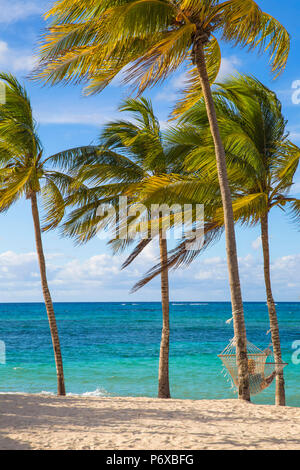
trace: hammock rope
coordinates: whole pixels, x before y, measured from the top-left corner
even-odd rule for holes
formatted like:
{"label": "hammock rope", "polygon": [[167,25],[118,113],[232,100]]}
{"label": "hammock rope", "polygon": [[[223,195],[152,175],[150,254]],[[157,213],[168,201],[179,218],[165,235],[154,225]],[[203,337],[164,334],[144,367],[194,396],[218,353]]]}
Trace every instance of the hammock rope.
{"label": "hammock rope", "polygon": [[[269,347],[264,351],[247,341],[247,350],[248,360],[249,378],[250,394],[255,395],[261,392],[270,386],[276,376],[287,364],[282,362],[281,364],[275,362],[273,352]],[[238,387],[238,370],[236,356],[236,342],[234,337],[229,343],[220,355],[218,355],[222,362],[224,367],[225,375],[228,381],[230,381],[236,394]]]}

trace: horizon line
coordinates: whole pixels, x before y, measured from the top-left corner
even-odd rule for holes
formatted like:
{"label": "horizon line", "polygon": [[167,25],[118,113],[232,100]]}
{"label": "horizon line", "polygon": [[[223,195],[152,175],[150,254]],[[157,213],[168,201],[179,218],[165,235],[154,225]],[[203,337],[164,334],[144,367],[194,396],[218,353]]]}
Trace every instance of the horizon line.
{"label": "horizon line", "polygon": [[[154,301],[130,301],[126,300],[114,301],[86,301],[53,301],[53,304],[69,304],[74,303],[72,304],[83,303],[92,303],[107,304],[111,303],[118,304],[130,304],[132,305],[137,304],[154,303],[161,304],[161,301],[158,300]],[[170,300],[169,304],[184,303],[193,303],[191,304],[199,303],[213,303],[211,304],[220,303],[226,303],[231,304],[231,300],[225,300],[223,301],[219,300],[215,301],[209,300],[178,300],[176,301]],[[0,305],[11,304],[40,304],[44,305],[44,301],[20,301],[18,302],[8,301],[6,302],[0,302]],[[300,303],[300,300],[284,300],[280,301],[276,301],[275,304],[284,303]],[[242,303],[263,303],[267,305],[267,302],[264,300],[247,300]]]}

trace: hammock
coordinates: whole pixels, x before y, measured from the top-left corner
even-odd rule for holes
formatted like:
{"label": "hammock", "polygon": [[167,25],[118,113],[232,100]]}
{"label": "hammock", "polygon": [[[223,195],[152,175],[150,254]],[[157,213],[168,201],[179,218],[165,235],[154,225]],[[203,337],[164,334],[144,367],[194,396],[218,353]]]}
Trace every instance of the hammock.
{"label": "hammock", "polygon": [[[273,352],[269,348],[263,351],[258,348],[254,345],[247,341],[247,350],[248,360],[249,376],[250,394],[255,395],[261,392],[265,389],[270,386],[276,376],[287,364],[285,363],[275,363]],[[224,375],[231,382],[232,388],[236,394],[238,387],[238,369],[236,359],[236,345],[235,338],[233,338],[224,350],[218,357],[221,359],[224,366]]]}

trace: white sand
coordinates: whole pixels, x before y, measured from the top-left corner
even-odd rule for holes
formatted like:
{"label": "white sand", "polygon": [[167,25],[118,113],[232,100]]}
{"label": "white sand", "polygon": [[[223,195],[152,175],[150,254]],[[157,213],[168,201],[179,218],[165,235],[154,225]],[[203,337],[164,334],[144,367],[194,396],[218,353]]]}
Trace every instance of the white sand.
{"label": "white sand", "polygon": [[144,398],[107,398],[73,397],[59,398],[53,396],[0,394],[0,449],[92,449],[125,450],[136,449],[165,450],[178,449],[182,450],[209,449],[300,449],[300,408],[281,408],[273,406],[260,406],[238,402],[237,400],[208,401],[178,400],[163,400]]}

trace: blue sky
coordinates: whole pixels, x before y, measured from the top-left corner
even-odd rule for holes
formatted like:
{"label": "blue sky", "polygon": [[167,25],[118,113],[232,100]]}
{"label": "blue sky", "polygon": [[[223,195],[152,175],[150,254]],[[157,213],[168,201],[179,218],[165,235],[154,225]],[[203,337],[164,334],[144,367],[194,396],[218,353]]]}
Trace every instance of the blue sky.
{"label": "blue sky", "polygon": [[[117,116],[117,106],[128,91],[116,82],[96,97],[83,97],[79,86],[57,87],[43,87],[26,79],[33,65],[39,39],[45,25],[42,15],[53,2],[46,0],[0,0],[1,13],[0,22],[0,69],[14,73],[26,86],[31,97],[34,113],[39,125],[39,132],[47,155],[63,149],[88,144],[97,140],[102,125]],[[160,295],[159,282],[155,281],[134,295],[129,294],[130,288],[149,267],[156,261],[158,253],[155,243],[150,246],[137,262],[124,272],[120,271],[121,257],[114,258],[104,242],[96,238],[85,246],[75,247],[72,240],[61,239],[56,231],[44,235],[44,243],[47,256],[49,278],[54,300],[59,301],[144,301],[159,300]],[[292,140],[300,146],[300,106],[292,103],[292,83],[300,78],[299,62],[300,32],[298,21],[300,9],[298,0],[290,0],[284,4],[270,0],[260,0],[259,5],[283,23],[292,36],[292,46],[288,65],[284,74],[274,82],[268,67],[268,55],[257,56],[254,52],[249,53],[227,44],[222,44],[223,63],[220,78],[228,76],[237,71],[254,75],[277,93],[282,102]],[[36,256],[30,207],[28,201],[21,201],[6,214],[1,216],[0,249],[0,302],[42,300]],[[189,268],[171,274],[171,300],[223,301],[229,299],[224,238],[219,243],[210,249]],[[275,210],[271,218],[271,232],[272,276],[276,300],[300,301],[300,285],[299,266],[300,262],[299,231],[282,212]],[[237,233],[243,295],[245,300],[265,300],[259,229],[237,229]],[[181,70],[161,86],[148,93],[152,100],[159,119],[165,124],[183,78]],[[299,172],[293,192],[300,197],[300,176]]]}

